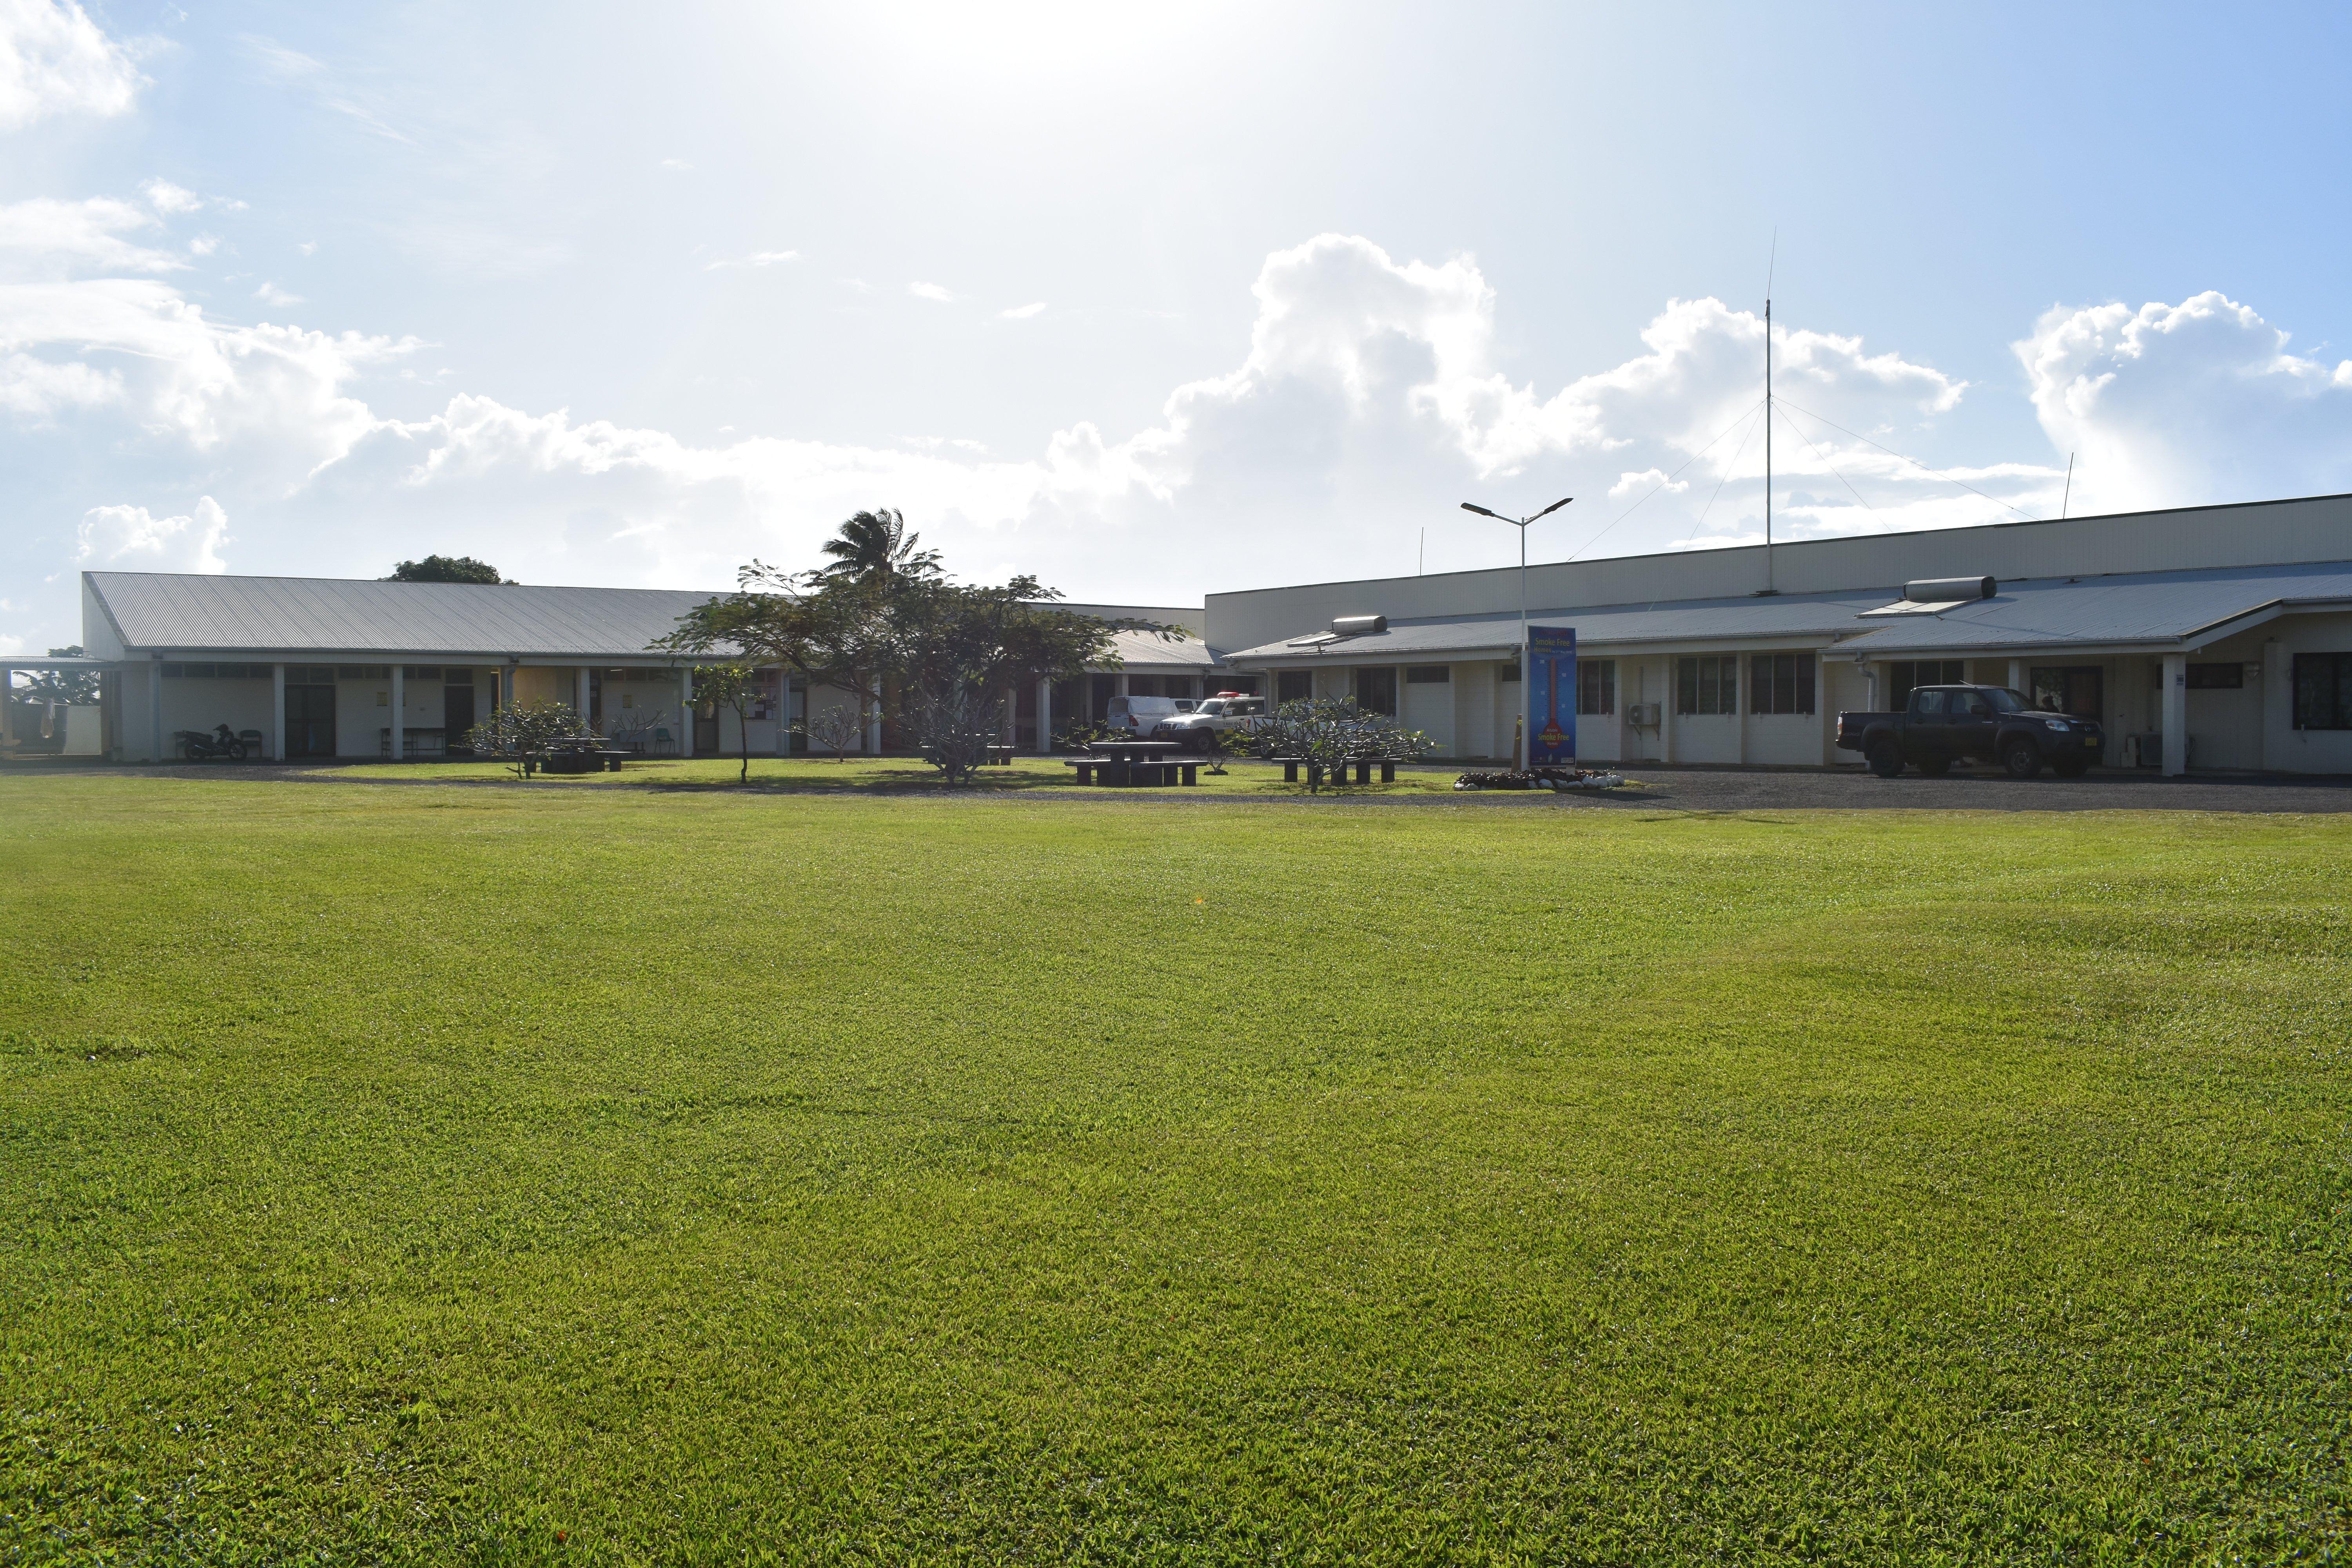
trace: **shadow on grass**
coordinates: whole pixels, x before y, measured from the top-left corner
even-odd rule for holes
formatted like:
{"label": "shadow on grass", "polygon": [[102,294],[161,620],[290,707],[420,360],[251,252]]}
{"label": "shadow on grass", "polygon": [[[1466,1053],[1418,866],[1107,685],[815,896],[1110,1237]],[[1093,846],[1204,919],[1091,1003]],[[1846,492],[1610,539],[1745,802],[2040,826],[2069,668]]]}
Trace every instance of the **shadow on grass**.
{"label": "shadow on grass", "polygon": [[[495,763],[363,764],[306,771],[302,777],[355,783],[432,784],[575,793],[621,790],[638,793],[962,798],[1034,795],[1043,791],[1075,799],[1163,798],[1303,798],[1309,795],[1305,784],[1284,782],[1278,768],[1233,763],[1224,773],[1202,772],[1195,784],[1079,785],[1072,770],[1055,762],[1026,758],[1011,768],[989,768],[952,784],[934,768],[916,759],[846,760],[754,758],[747,779],[734,759],[698,758],[683,760],[645,760],[618,773],[538,775],[527,780]],[[1433,774],[1366,785],[1324,785],[1318,797],[1339,800],[1390,796],[1432,797],[1450,795],[1450,776]]]}

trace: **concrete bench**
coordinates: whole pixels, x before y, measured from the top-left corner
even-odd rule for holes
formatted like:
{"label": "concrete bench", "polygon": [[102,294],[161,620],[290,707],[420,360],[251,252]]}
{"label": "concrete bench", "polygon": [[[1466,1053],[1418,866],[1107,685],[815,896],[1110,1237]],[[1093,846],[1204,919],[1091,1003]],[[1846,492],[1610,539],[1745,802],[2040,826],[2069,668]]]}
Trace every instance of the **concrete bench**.
{"label": "concrete bench", "polygon": [[[1380,783],[1394,783],[1398,763],[1404,759],[1383,757],[1352,759],[1340,763],[1330,771],[1334,785],[1346,784],[1348,772],[1352,766],[1357,784],[1368,784],[1372,782],[1371,770],[1376,764],[1380,770]],[[1310,787],[1319,786],[1324,771],[1322,765],[1305,758],[1290,757],[1274,757],[1267,760],[1284,765],[1286,783],[1299,783],[1301,767],[1306,768]]]}
{"label": "concrete bench", "polygon": [[1087,756],[1063,759],[1063,764],[1076,770],[1076,782],[1083,786],[1097,784],[1097,773],[1100,773],[1099,783],[1105,786],[1175,784],[1196,786],[1200,762],[1196,759],[1178,759],[1138,761]]}

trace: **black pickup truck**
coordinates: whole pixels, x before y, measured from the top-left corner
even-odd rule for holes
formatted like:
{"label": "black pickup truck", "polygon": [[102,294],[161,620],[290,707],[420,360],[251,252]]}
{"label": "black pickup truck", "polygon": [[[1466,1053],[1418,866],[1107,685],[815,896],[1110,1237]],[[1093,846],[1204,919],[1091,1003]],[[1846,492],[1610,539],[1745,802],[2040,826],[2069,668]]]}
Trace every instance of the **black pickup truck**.
{"label": "black pickup truck", "polygon": [[1968,685],[1915,687],[1903,711],[1841,711],[1836,743],[1839,749],[1860,752],[1870,769],[1884,779],[1898,776],[1909,763],[1929,776],[1941,776],[1960,757],[1998,762],[2015,778],[2032,778],[2047,764],[2063,777],[2079,777],[2103,753],[2104,735],[2097,721],[2039,710],[2023,694],[2005,688]]}

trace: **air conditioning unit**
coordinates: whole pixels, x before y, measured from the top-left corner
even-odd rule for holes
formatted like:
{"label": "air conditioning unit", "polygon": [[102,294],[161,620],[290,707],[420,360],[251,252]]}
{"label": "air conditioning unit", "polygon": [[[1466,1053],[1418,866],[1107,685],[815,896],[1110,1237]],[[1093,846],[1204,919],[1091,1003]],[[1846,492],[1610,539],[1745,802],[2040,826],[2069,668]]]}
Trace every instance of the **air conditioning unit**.
{"label": "air conditioning unit", "polygon": [[1633,703],[1626,708],[1626,723],[1636,728],[1653,728],[1657,726],[1660,721],[1660,709],[1657,703]]}

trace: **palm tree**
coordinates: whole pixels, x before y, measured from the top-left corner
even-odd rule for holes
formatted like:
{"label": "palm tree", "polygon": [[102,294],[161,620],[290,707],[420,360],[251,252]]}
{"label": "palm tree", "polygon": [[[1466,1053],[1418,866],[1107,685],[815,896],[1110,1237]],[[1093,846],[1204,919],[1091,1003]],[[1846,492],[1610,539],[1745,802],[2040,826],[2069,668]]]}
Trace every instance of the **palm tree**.
{"label": "palm tree", "polygon": [[835,559],[817,574],[825,578],[862,583],[877,578],[927,578],[940,575],[939,552],[917,549],[919,535],[907,531],[902,513],[890,508],[859,512],[843,523],[836,537],[822,545],[822,552]]}

